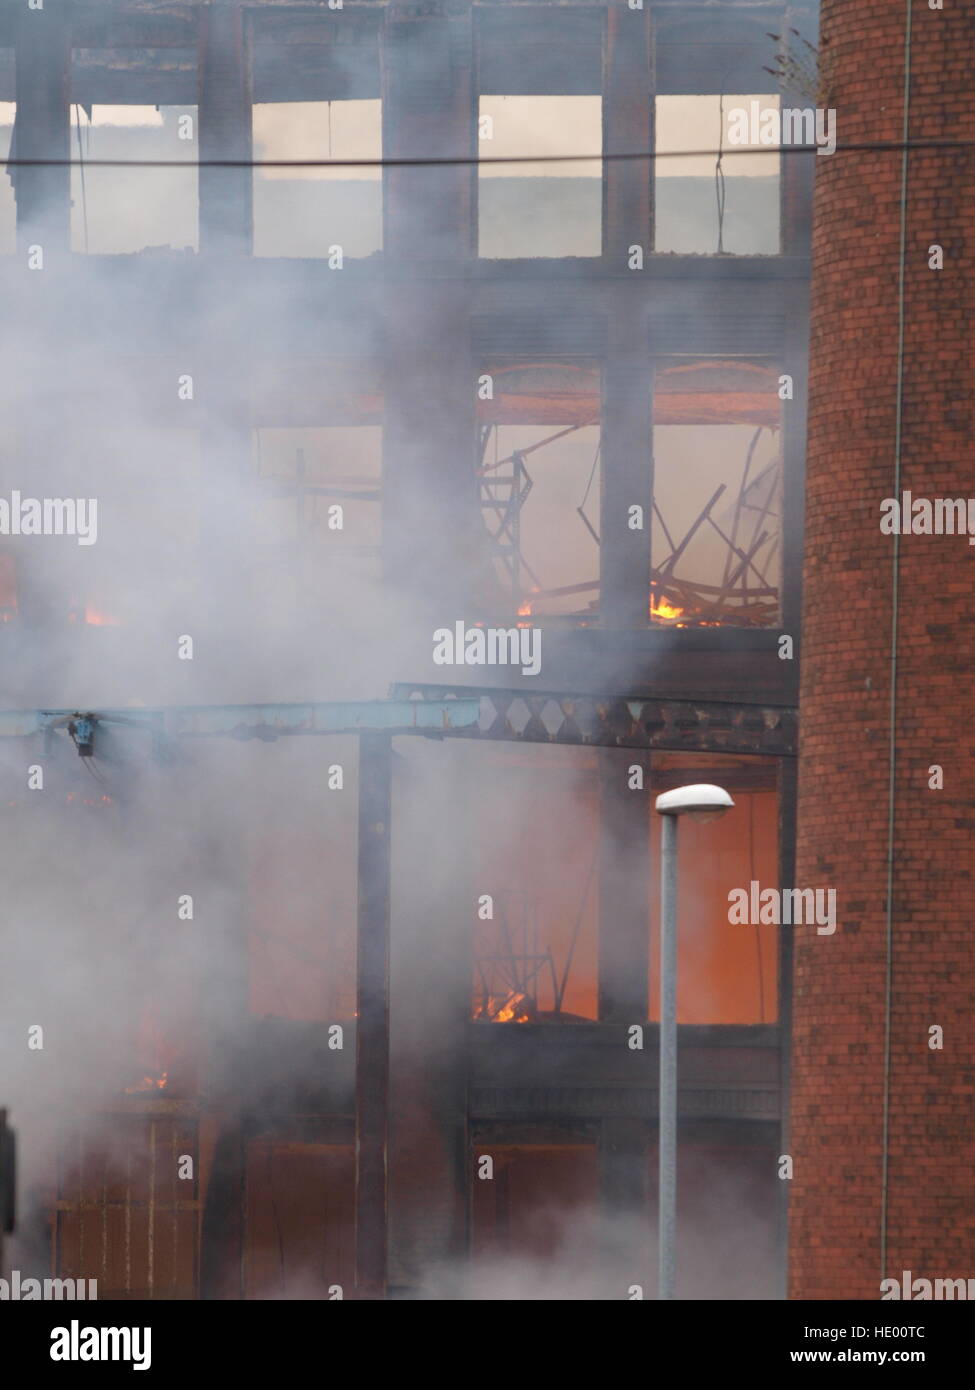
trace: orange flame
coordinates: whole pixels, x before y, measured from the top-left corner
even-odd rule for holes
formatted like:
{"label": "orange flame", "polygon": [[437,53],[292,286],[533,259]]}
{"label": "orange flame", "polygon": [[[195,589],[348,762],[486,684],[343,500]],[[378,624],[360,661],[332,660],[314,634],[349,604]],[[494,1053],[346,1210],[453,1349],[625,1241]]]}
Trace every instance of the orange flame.
{"label": "orange flame", "polygon": [[125,1094],[131,1094],[142,1093],[155,1090],[162,1090],[168,1085],[168,1072],[163,1072],[159,1078],[155,1078],[144,1076],[139,1084],[125,1088]]}
{"label": "orange flame", "polygon": [[651,593],[649,613],[651,617],[671,621],[684,616],[684,609],[669,602],[666,598],[662,597],[658,601]]}
{"label": "orange flame", "polygon": [[531,1017],[529,1008],[526,1003],[527,995],[522,992],[513,992],[503,1000],[493,996],[489,997],[486,1002],[477,1012],[475,1016],[490,1021],[524,1023],[529,1022]]}
{"label": "orange flame", "polygon": [[723,625],[720,618],[709,619],[700,616],[701,608],[689,610],[672,602],[663,594],[658,598],[656,594],[657,584],[655,580],[650,586],[649,617],[679,628],[685,628],[693,626],[705,627],[717,627]]}
{"label": "orange flame", "polygon": [[[517,609],[517,617],[522,618],[533,618],[533,600],[529,599],[525,599]],[[515,625],[520,628],[529,628],[532,626],[531,622],[520,622]]]}
{"label": "orange flame", "polygon": [[90,604],[86,604],[85,609],[85,624],[95,626],[117,626],[121,625],[120,620]]}

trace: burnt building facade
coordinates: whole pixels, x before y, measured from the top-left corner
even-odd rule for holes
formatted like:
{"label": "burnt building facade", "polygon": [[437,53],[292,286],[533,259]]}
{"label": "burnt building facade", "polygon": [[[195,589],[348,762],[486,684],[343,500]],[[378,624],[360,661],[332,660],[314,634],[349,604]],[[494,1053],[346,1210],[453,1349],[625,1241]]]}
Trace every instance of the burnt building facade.
{"label": "burnt building facade", "polygon": [[[816,172],[823,262],[830,195],[854,167],[762,136],[762,118],[821,106],[816,3],[438,4],[44,0],[0,19],[0,247],[8,319],[1,387],[11,443],[2,469],[11,507],[73,497],[77,533],[0,536],[5,818],[16,871],[10,1109],[30,1158],[18,1259],[100,1282],[101,1297],[654,1297],[660,792],[687,782],[719,782],[737,805],[718,825],[687,828],[681,843],[679,1295],[715,1298],[783,1296],[844,1296],[844,1274],[799,1275],[824,1201],[809,1161],[811,1097],[828,1082],[803,1042],[790,1132],[794,943],[800,951],[803,1037],[820,1025],[817,990],[839,1002],[826,952],[845,942],[843,873],[817,845],[820,727],[835,718],[816,679],[807,815],[796,869],[811,227]],[[808,882],[840,887],[836,935],[729,914],[730,892]],[[832,651],[823,596],[807,626],[817,672]],[[821,326],[850,284],[834,265],[819,283]],[[833,468],[835,403],[814,435],[819,469]],[[823,546],[847,540],[813,483]],[[803,1193],[787,1260],[790,1177]],[[805,560],[822,587],[820,544]],[[864,514],[880,499],[856,482]],[[22,1041],[47,1020],[42,1049]]]}

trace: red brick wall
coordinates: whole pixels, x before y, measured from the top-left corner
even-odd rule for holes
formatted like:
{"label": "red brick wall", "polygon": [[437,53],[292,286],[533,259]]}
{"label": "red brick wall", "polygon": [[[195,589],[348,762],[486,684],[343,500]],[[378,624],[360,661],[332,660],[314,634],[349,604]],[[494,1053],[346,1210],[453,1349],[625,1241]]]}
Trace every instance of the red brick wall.
{"label": "red brick wall", "polygon": [[[843,153],[818,158],[814,229],[797,885],[837,888],[839,925],[833,937],[796,927],[791,1155],[790,1297],[878,1299],[882,1276],[975,1277],[975,693],[975,550],[960,536],[906,536],[900,542],[895,733],[893,918],[886,1261],[881,1269],[889,758],[894,540],[879,531],[880,501],[895,494],[901,154]],[[901,488],[929,498],[975,496],[973,337],[975,321],[975,150],[912,152],[908,163]],[[839,142],[902,139],[906,0],[822,0],[821,55],[828,105],[837,108]],[[975,139],[975,9],[947,0],[943,12],[913,0],[909,138]],[[928,790],[928,767],[944,767],[944,791]],[[928,247],[944,246],[945,269],[928,269]],[[928,1029],[944,1028],[944,1049],[929,1050]]]}

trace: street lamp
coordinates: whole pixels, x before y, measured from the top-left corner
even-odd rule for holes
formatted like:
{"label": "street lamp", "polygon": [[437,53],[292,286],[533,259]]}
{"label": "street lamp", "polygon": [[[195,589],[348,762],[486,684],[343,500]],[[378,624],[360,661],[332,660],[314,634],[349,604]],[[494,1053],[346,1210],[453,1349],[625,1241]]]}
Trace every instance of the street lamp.
{"label": "street lamp", "polygon": [[677,824],[679,816],[686,814],[696,821],[705,822],[716,819],[735,804],[724,788],[709,784],[698,784],[667,791],[656,798],[655,809],[662,816],[661,839],[660,999],[658,1134],[659,1173],[658,1230],[658,1300],[675,1299],[676,1267],[675,1250],[677,1139],[677,1040],[676,1017],[677,979]]}

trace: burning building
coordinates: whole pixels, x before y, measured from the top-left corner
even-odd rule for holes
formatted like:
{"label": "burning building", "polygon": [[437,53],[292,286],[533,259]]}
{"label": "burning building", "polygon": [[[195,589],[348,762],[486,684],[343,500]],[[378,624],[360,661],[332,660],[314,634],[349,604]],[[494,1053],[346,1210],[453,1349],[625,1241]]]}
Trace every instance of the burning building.
{"label": "burning building", "polygon": [[[3,496],[87,502],[98,540],[12,528],[0,540],[5,685],[0,751],[8,879],[2,1089],[23,1153],[13,1260],[42,1274],[98,1280],[100,1298],[652,1298],[655,1290],[660,832],[654,796],[692,781],[720,783],[736,806],[718,825],[683,828],[679,872],[679,1286],[683,1297],[766,1297],[823,1295],[806,1231],[828,1200],[811,1156],[814,1099],[831,1083],[809,1040],[835,1002],[827,950],[850,950],[843,885],[862,871],[860,846],[819,847],[848,829],[825,805],[828,749],[860,738],[822,695],[823,662],[844,657],[817,557],[828,539],[844,575],[866,543],[825,506],[835,415],[814,427],[810,580],[818,605],[802,619],[811,210],[815,153],[762,143],[729,149],[729,112],[816,104],[805,84],[819,18],[814,0],[535,4],[281,0],[50,0],[0,16],[0,266],[5,296]],[[757,884],[778,890],[818,876],[841,888],[835,943],[775,919],[732,924],[728,893]],[[437,632],[529,634],[540,663],[434,659]],[[795,857],[801,651],[811,774]],[[819,230],[852,196],[840,155],[821,192]],[[835,266],[818,280],[820,324],[850,284]],[[793,1157],[798,1191],[791,1265],[783,1156]],[[803,991],[793,1004],[794,939]],[[865,470],[856,505],[874,505]]]}

